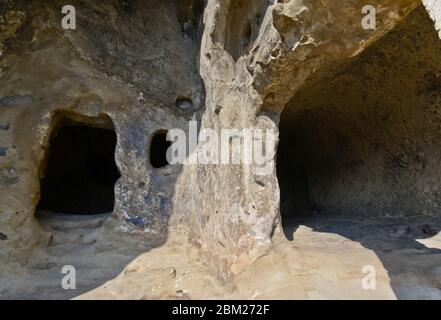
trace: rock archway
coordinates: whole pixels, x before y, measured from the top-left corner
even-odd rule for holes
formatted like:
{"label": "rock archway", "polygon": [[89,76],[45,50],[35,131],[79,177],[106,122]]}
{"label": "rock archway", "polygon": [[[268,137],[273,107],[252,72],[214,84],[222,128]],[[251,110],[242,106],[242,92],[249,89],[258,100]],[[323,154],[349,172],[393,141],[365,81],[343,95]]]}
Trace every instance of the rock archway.
{"label": "rock archway", "polygon": [[284,218],[313,214],[327,216],[331,215],[355,217],[396,216],[408,216],[422,214],[438,214],[437,186],[438,176],[436,165],[439,161],[439,135],[437,115],[441,64],[435,57],[441,53],[441,44],[426,12],[421,7],[382,39],[357,57],[336,68],[330,69],[305,84],[290,101],[281,116],[278,165],[281,190],[281,213]]}
{"label": "rock archway", "polygon": [[[377,19],[383,21],[375,30],[364,30],[361,25],[363,1],[345,2],[336,8],[331,1],[278,1],[270,2],[249,0],[247,5],[242,0],[240,8],[232,6],[231,1],[208,1],[205,13],[205,32],[202,40],[201,59],[201,73],[207,89],[206,109],[201,121],[204,127],[219,128],[242,127],[278,131],[280,116],[297,95],[301,95],[315,77],[334,71],[375,43],[420,5],[419,1],[377,1],[376,5],[381,6],[384,10],[379,11]],[[208,171],[202,165],[197,169],[205,179],[197,181],[202,191],[196,215],[196,225],[200,228],[201,244],[216,253],[215,260],[221,259],[225,264],[220,266],[224,275],[241,272],[246,265],[262,252],[281,229],[280,210],[280,191],[275,167],[270,175],[258,176],[254,165],[244,165],[234,168],[218,168]],[[253,16],[258,5],[266,7],[257,35],[251,31],[253,42],[242,47],[243,39],[238,32],[237,37],[228,37],[228,23],[240,9],[242,16]],[[308,183],[304,182],[295,187],[305,193],[302,206],[308,207]],[[310,168],[305,168],[299,163],[295,180],[306,181],[305,172]],[[285,128],[282,118],[281,131]],[[225,194],[221,190],[232,190]]]}

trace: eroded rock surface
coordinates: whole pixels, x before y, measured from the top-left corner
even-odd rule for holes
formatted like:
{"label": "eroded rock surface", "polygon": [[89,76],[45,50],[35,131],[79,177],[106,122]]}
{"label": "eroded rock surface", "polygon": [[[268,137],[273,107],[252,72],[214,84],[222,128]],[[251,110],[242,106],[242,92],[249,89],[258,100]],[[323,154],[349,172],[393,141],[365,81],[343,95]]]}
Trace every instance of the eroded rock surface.
{"label": "eroded rock surface", "polygon": [[[60,23],[63,1],[4,1],[0,2],[0,248],[1,264],[26,266],[35,250],[50,243],[51,234],[38,217],[42,188],[50,161],[51,143],[65,126],[79,126],[111,131],[116,134],[115,163],[120,176],[114,185],[114,219],[109,229],[157,246],[167,240],[170,227],[181,224],[189,226],[189,241],[201,251],[201,261],[208,262],[216,276],[225,280],[242,273],[258,258],[272,250],[272,244],[281,240],[283,224],[300,214],[322,214],[361,217],[428,215],[439,215],[439,146],[440,45],[433,23],[439,28],[439,6],[436,1],[424,0],[427,12],[419,0],[376,0],[369,3],[377,10],[375,31],[362,28],[364,1],[299,0],[283,1],[264,0],[70,1],[77,10],[77,30],[63,30]],[[168,130],[178,128],[188,132],[190,119],[196,121],[199,128],[274,130],[280,139],[279,146],[264,146],[273,161],[265,175],[258,165],[239,164],[235,165],[203,164],[168,165],[164,162],[165,136]],[[200,143],[191,153],[207,150],[207,145]],[[82,149],[72,142],[72,148]]]}
{"label": "eroded rock surface", "polygon": [[[173,187],[182,168],[175,166],[156,170],[149,164],[150,141],[156,131],[177,128],[185,128],[189,119],[203,107],[204,91],[197,67],[198,47],[198,15],[200,9],[186,8],[183,3],[156,1],[140,1],[103,3],[79,1],[71,4],[78,8],[77,30],[64,31],[60,25],[62,1],[44,4],[38,1],[5,1],[1,5],[2,21],[2,85],[0,91],[0,105],[2,132],[0,139],[2,148],[0,184],[2,189],[0,195],[2,232],[8,235],[8,241],[2,242],[2,261],[17,260],[24,261],[40,237],[40,231],[33,216],[40,198],[40,179],[44,178],[51,137],[64,125],[86,125],[115,131],[117,136],[115,158],[121,177],[115,185],[115,215],[132,226],[150,231],[160,237],[166,237],[166,229],[172,209]],[[185,108],[177,108],[176,103],[184,98],[192,104]],[[107,123],[102,119],[108,117]]]}

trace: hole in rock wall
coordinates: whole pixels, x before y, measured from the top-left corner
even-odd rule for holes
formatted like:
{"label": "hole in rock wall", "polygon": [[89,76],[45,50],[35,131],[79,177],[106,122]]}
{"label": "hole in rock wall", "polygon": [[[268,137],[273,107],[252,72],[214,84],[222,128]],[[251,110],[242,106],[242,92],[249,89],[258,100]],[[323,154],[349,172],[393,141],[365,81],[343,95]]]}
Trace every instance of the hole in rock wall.
{"label": "hole in rock wall", "polygon": [[113,130],[94,127],[78,124],[68,123],[55,129],[50,140],[49,151],[44,177],[41,181],[41,198],[37,210],[68,214],[96,214],[113,212],[114,207],[114,185],[120,175],[115,162],[115,150],[117,139]]}
{"label": "hole in rock wall", "polygon": [[151,141],[150,150],[150,162],[153,168],[159,169],[165,167],[170,164],[167,159],[167,149],[171,146],[171,142],[167,140],[167,130],[160,130],[154,134]]}
{"label": "hole in rock wall", "polygon": [[190,98],[184,97],[178,97],[176,100],[176,107],[181,110],[189,110],[193,108],[193,102]]}

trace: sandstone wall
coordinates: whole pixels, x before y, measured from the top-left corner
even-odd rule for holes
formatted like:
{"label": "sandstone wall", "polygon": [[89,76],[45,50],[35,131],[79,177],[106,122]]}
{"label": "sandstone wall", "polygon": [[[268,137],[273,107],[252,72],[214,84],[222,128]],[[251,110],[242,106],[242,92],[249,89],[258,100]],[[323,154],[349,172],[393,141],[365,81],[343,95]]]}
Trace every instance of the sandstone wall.
{"label": "sandstone wall", "polygon": [[101,115],[108,115],[112,120],[118,139],[115,157],[121,176],[115,187],[115,216],[121,219],[128,229],[145,230],[147,235],[164,239],[167,234],[168,221],[173,209],[174,184],[182,169],[179,165],[155,170],[148,161],[150,139],[158,129],[186,128],[187,122],[204,105],[204,91],[197,67],[199,8],[185,2],[151,0],[126,2],[78,1],[71,2],[77,9],[77,30],[62,30],[60,25],[62,1],[2,1],[0,8],[2,34],[1,38],[0,137],[0,231],[8,238],[0,242],[0,255],[2,260],[24,261],[35,243],[46,236],[41,235],[34,214],[40,195],[40,179],[44,174],[51,133],[57,126],[57,117],[68,118],[77,124],[99,124]]}
{"label": "sandstone wall", "polygon": [[[208,1],[204,16],[205,30],[201,48],[201,73],[206,89],[206,106],[201,125],[218,129],[233,126],[277,130],[280,115],[286,104],[304,85],[305,81],[321,69],[338,64],[360,53],[380,38],[419,5],[419,1],[378,1],[372,4],[380,8],[377,19],[381,21],[375,31],[361,28],[362,8],[366,3],[360,1],[344,2],[337,7],[333,1],[288,1],[276,2],[260,1],[217,1]],[[271,175],[256,176],[256,166],[242,165],[234,167],[216,167],[209,169],[205,166],[198,167],[200,189],[199,204],[196,218],[202,245],[213,259],[223,262],[221,270],[224,276],[242,271],[251,260],[262,254],[280,225],[279,189],[275,166]],[[237,25],[238,20],[243,24],[236,27],[237,33],[233,39],[228,31],[230,24]],[[237,18],[236,14],[247,19]]]}
{"label": "sandstone wall", "polygon": [[[439,214],[440,148],[439,95],[441,68],[440,59],[441,45],[427,12],[422,7],[413,12],[405,21],[374,45],[358,56],[335,68],[328,69],[304,85],[288,104],[282,115],[281,122],[280,169],[279,176],[286,190],[282,196],[287,216],[301,214],[304,209],[325,215],[380,216],[396,216],[426,214]],[[302,179],[289,179],[290,173],[295,177],[303,176],[302,185],[290,182]],[[300,199],[296,205],[294,193],[299,190]]]}
{"label": "sandstone wall", "polygon": [[[158,129],[187,128],[189,119],[197,120],[199,127],[212,129],[249,128],[278,131],[281,114],[283,134],[290,135],[283,124],[305,133],[311,150],[298,157],[317,157],[322,161],[334,160],[338,188],[334,189],[319,169],[309,176],[312,199],[331,211],[352,210],[354,214],[383,207],[366,205],[381,192],[403,186],[389,202],[396,204],[413,192],[414,205],[404,205],[405,209],[422,208],[424,200],[431,199],[424,214],[437,208],[437,166],[421,159],[438,160],[436,148],[437,60],[434,55],[438,50],[427,18],[421,10],[387,39],[377,42],[421,4],[418,0],[375,0],[370,3],[378,9],[376,30],[364,30],[361,26],[363,1],[303,0],[242,0],[108,1],[71,1],[78,9],[78,30],[64,31],[60,26],[62,1],[6,1],[0,3],[0,225],[0,256],[2,260],[25,262],[27,256],[36,242],[43,239],[34,214],[39,198],[39,184],[44,172],[51,134],[58,124],[58,117],[67,117],[71,121],[99,126],[103,115],[110,116],[117,135],[116,160],[121,176],[115,187],[115,215],[121,222],[119,230],[141,233],[147,238],[165,240],[169,224],[188,222],[193,228],[192,238],[224,278],[240,272],[266,249],[280,229],[280,195],[276,165],[265,175],[259,175],[257,165],[201,165],[169,166],[159,170],[152,168],[148,161],[150,139]],[[373,109],[352,108],[352,100],[366,99],[359,77],[379,93]],[[341,163],[332,145],[323,147],[335,132],[355,144],[343,143],[345,160]],[[382,154],[384,170],[368,185],[360,182],[376,168],[375,153]],[[330,109],[343,110],[339,129],[329,125],[336,120]],[[317,118],[321,125],[319,135],[309,134]],[[378,133],[378,124],[390,122],[384,136]],[[354,126],[354,112],[366,133],[360,136],[360,129]],[[331,99],[331,92],[339,90],[344,101]],[[433,17],[437,16],[436,5],[426,0]],[[416,81],[401,84],[411,73]],[[407,109],[415,120],[405,122]],[[422,175],[432,179],[423,188]],[[356,185],[345,182],[349,173]],[[413,135],[410,144],[400,139]],[[294,118],[282,114],[285,107]],[[296,117],[311,111],[311,117]],[[276,146],[267,151],[276,156]],[[410,56],[419,53],[423,56],[417,59]],[[392,140],[383,145],[383,137]],[[386,58],[393,68],[384,65]],[[207,146],[199,145],[194,153]],[[406,95],[400,94],[402,85]],[[377,202],[386,203],[378,196]]]}

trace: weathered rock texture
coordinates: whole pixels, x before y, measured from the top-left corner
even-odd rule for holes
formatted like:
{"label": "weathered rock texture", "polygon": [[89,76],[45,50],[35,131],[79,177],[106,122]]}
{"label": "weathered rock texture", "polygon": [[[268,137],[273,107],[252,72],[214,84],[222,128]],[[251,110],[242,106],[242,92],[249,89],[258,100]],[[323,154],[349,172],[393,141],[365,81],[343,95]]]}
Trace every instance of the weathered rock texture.
{"label": "weathered rock texture", "polygon": [[[203,106],[204,92],[197,68],[198,46],[196,41],[198,37],[197,28],[200,9],[185,3],[157,1],[101,2],[80,1],[70,3],[77,8],[77,30],[63,31],[60,26],[62,1],[43,2],[37,1],[3,1],[0,10],[2,21],[1,99],[0,112],[1,134],[0,178],[1,232],[8,238],[0,243],[2,261],[25,259],[34,245],[41,237],[34,215],[40,196],[40,180],[44,175],[51,133],[65,122],[100,127],[110,127],[102,120],[105,114],[110,118],[117,135],[116,160],[121,176],[115,187],[115,215],[130,225],[162,238],[166,237],[166,228],[171,212],[175,181],[182,169],[178,166],[155,169],[148,163],[150,140],[157,130],[187,127],[187,121]],[[185,109],[181,109],[181,101],[192,101]]]}
{"label": "weathered rock texture", "polygon": [[[277,130],[280,115],[285,106],[312,76],[320,70],[338,64],[359,54],[370,45],[383,36],[419,5],[418,1],[377,1],[379,25],[375,31],[366,31],[361,26],[363,1],[344,2],[337,7],[333,1],[287,1],[275,4],[265,1],[209,1],[205,11],[205,28],[201,51],[201,72],[206,88],[206,107],[202,122],[203,126],[216,128],[231,127],[247,127]],[[203,246],[217,258],[224,259],[227,272],[240,272],[247,264],[249,260],[260,254],[259,250],[266,247],[280,222],[279,209],[280,198],[275,166],[272,174],[267,176],[256,176],[256,167],[243,165],[234,167],[197,168],[203,178],[198,180],[201,192],[197,217]],[[239,51],[238,44],[232,46],[230,24],[236,25],[239,20],[243,25],[236,27],[235,41],[244,45]],[[266,12],[263,17],[259,12]],[[295,199],[299,195],[291,195]]]}
{"label": "weathered rock texture", "polygon": [[[63,31],[60,26],[62,1],[6,1],[0,2],[0,227],[0,261],[25,261],[36,242],[45,238],[34,215],[40,196],[40,179],[44,176],[52,134],[67,123],[115,130],[117,137],[115,156],[121,177],[115,185],[115,215],[127,231],[142,231],[147,239],[165,239],[168,225],[185,221],[193,226],[193,238],[223,277],[240,272],[267,247],[281,226],[279,181],[275,164],[268,175],[259,175],[256,165],[203,165],[167,166],[156,170],[149,162],[151,140],[156,132],[176,128],[187,130],[189,119],[198,120],[199,127],[220,129],[233,128],[278,129],[281,120],[281,142],[279,147],[282,199],[288,199],[288,215],[312,209],[327,213],[365,215],[436,213],[438,207],[439,155],[437,149],[440,58],[436,33],[426,13],[417,0],[376,0],[369,3],[377,8],[377,30],[364,30],[361,25],[363,1],[299,0],[283,1],[253,0],[111,1],[71,1],[77,9],[77,30]],[[436,4],[425,1],[433,17],[437,17]],[[278,155],[275,147],[265,151]]]}
{"label": "weathered rock texture", "polygon": [[[441,52],[441,44],[425,11],[421,8],[412,13],[403,23],[370,48],[357,57],[336,68],[326,70],[310,81],[290,101],[282,114],[279,175],[286,192],[282,197],[286,202],[282,209],[286,212],[295,212],[296,204],[300,212],[306,205],[311,210],[325,214],[339,214],[363,216],[382,215],[388,216],[424,214],[437,214],[439,210],[439,186],[440,174],[438,165],[441,155],[437,146],[440,138],[439,121],[439,96],[441,65],[438,57]],[[304,195],[297,204],[293,202],[295,193]]]}

